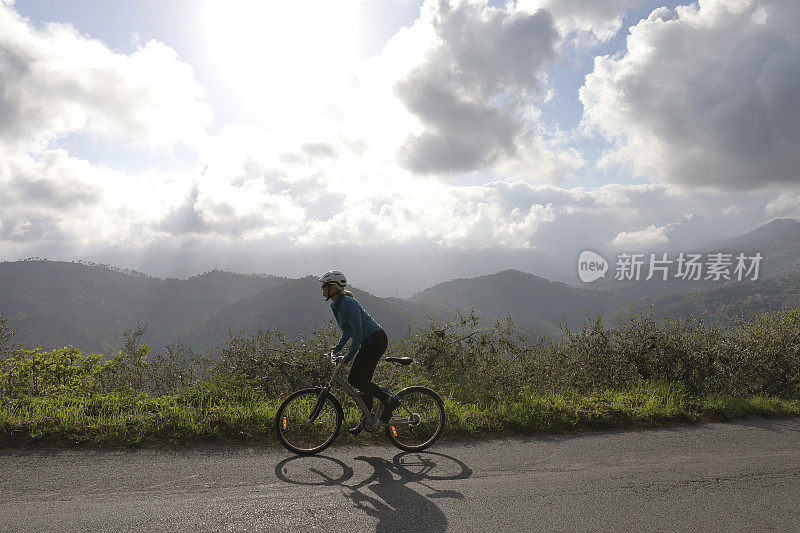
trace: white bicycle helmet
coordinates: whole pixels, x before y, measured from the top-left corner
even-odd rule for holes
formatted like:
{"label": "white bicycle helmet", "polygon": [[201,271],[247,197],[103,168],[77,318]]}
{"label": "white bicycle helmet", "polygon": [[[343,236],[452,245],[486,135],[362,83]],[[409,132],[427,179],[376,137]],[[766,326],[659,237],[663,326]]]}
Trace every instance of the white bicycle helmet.
{"label": "white bicycle helmet", "polygon": [[341,272],[336,270],[332,270],[324,274],[318,281],[325,285],[332,284],[344,289],[347,283],[345,275]]}

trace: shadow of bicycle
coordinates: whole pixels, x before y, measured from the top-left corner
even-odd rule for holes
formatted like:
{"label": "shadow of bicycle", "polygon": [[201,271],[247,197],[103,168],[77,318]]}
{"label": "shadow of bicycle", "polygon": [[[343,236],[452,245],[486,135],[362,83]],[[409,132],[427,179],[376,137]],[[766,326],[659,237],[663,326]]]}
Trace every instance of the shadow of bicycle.
{"label": "shadow of bicycle", "polygon": [[379,457],[357,456],[355,460],[364,462],[371,467],[372,473],[360,482],[348,483],[354,477],[354,470],[342,461],[328,456],[292,457],[281,461],[275,468],[276,477],[285,482],[302,485],[339,486],[343,488],[345,496],[362,512],[377,519],[376,532],[414,531],[441,532],[446,530],[448,523],[444,514],[434,501],[441,498],[463,499],[463,494],[451,488],[441,488],[433,486],[439,482],[452,481],[469,478],[473,472],[466,464],[451,456],[433,452],[405,452],[395,455],[391,461]]}

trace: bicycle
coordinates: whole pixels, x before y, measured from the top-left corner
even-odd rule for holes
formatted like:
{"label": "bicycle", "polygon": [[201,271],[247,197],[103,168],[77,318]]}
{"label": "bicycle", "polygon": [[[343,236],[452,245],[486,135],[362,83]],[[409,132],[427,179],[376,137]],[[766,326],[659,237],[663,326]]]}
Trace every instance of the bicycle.
{"label": "bicycle", "polygon": [[[381,421],[378,416],[382,405],[379,401],[371,412],[363,399],[339,373],[344,364],[339,358],[330,379],[326,385],[298,390],[288,396],[279,407],[275,417],[275,430],[280,443],[291,452],[302,455],[312,455],[326,449],[339,435],[344,417],[341,403],[330,391],[336,386],[352,398],[361,412],[365,431],[374,432],[384,428],[389,441],[402,450],[411,452],[424,450],[433,444],[441,435],[446,421],[443,402],[437,393],[425,386],[412,386],[394,393],[401,403],[388,422]],[[389,391],[389,385],[396,369],[414,363],[411,357],[386,357],[385,361],[396,364],[383,390]],[[325,355],[333,360],[336,356],[330,353]]]}

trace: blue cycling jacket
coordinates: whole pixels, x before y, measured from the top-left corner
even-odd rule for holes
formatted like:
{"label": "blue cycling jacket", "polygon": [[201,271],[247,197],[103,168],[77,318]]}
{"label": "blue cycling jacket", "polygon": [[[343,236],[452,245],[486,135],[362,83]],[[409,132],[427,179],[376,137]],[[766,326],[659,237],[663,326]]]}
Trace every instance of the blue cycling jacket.
{"label": "blue cycling jacket", "polygon": [[346,362],[351,361],[357,353],[362,341],[382,328],[363,308],[354,298],[342,294],[330,305],[338,325],[342,331],[342,335],[338,343],[334,348],[335,353],[340,351],[351,337],[352,339],[349,350],[344,358]]}

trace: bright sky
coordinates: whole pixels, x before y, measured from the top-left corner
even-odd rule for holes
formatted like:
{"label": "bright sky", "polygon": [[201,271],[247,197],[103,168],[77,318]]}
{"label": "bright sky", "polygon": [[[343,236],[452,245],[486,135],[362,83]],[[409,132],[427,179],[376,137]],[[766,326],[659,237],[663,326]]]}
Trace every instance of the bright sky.
{"label": "bright sky", "polygon": [[604,253],[689,250],[749,230],[772,219],[800,217],[800,109],[795,102],[800,90],[800,3],[788,0],[637,1],[633,0],[404,1],[400,0],[196,1],[0,0],[0,260],[36,256],[59,260],[89,259],[162,276],[186,276],[215,268],[296,276],[339,268],[358,286],[380,295],[408,295],[437,282],[515,268],[554,279],[575,281],[574,262],[584,248]]}

